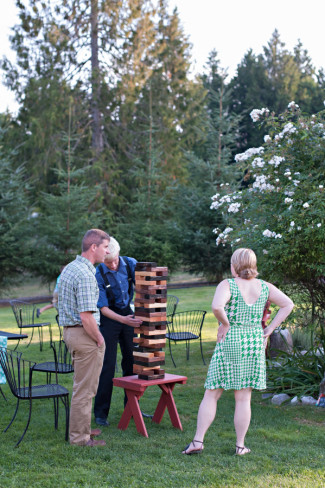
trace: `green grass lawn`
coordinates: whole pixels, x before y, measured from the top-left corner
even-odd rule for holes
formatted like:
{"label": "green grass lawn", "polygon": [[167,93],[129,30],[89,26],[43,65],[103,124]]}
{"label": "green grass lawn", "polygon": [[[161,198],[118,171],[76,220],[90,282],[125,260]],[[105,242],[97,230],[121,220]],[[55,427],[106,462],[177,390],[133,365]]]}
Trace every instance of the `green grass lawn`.
{"label": "green grass lawn", "polygon": [[[199,344],[194,342],[191,346],[190,361],[186,361],[185,344],[177,344],[173,349],[178,368],[174,369],[166,346],[166,372],[188,376],[187,385],[175,385],[174,396],[184,430],[173,429],[167,411],[160,425],[153,424],[149,419],[144,419],[150,438],[144,438],[137,433],[133,420],[126,431],[119,431],[117,426],[123,410],[123,392],[119,389],[114,390],[109,420],[111,425],[103,431],[102,438],[106,440],[107,446],[103,448],[86,448],[71,446],[64,441],[63,405],[60,409],[59,430],[54,430],[53,404],[50,400],[34,401],[31,423],[24,439],[18,449],[13,448],[22,433],[27,419],[27,406],[22,402],[17,418],[7,433],[1,433],[0,487],[70,487],[132,487],[141,488],[164,487],[198,487],[202,488],[223,487],[282,487],[313,488],[325,486],[325,409],[315,407],[291,406],[276,407],[262,400],[260,392],[254,392],[252,406],[252,420],[246,443],[252,450],[252,454],[242,457],[234,457],[235,437],[233,425],[234,401],[232,392],[225,393],[219,402],[217,416],[206,437],[204,453],[199,456],[184,456],[180,452],[192,438],[195,431],[197,411],[204,391],[203,386],[207,369],[202,363]],[[214,349],[217,327],[211,311],[211,303],[214,292],[213,286],[170,291],[180,298],[179,311],[189,309],[203,309],[208,311],[204,327],[204,353],[207,363]],[[41,353],[36,340],[26,349],[26,341],[21,343],[19,348],[27,359],[39,361],[51,358],[51,351],[47,341]],[[1,414],[0,419],[0,432],[6,427],[14,411],[15,401],[6,384],[3,389],[8,399],[7,404],[0,395]],[[160,394],[159,387],[150,387],[140,401],[142,412],[153,413]],[[0,313],[0,329],[18,331],[10,308],[1,308]],[[61,375],[60,382],[71,390],[72,376]],[[55,313],[52,308],[41,317],[55,324]],[[57,336],[56,326],[52,326]]]}

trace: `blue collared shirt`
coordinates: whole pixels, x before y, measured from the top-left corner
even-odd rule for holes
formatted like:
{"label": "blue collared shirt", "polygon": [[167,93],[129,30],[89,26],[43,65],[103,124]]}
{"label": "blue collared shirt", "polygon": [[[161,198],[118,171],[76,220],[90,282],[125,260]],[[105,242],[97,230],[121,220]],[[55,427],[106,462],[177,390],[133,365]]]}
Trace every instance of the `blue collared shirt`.
{"label": "blue collared shirt", "polygon": [[[119,309],[125,308],[129,303],[129,292],[128,294],[129,286],[128,277],[126,265],[124,259],[120,255],[119,267],[117,271],[110,270],[105,264],[102,264],[103,269],[105,274],[108,275],[108,279],[111,284],[111,289],[115,298],[114,306]],[[97,266],[96,273],[96,277],[99,289],[99,297],[97,305],[100,310],[103,307],[111,307],[107,297],[105,284],[99,269]],[[128,261],[130,266],[132,279],[135,280],[135,268],[137,260],[128,256]],[[131,298],[133,298],[133,283],[131,289]]]}

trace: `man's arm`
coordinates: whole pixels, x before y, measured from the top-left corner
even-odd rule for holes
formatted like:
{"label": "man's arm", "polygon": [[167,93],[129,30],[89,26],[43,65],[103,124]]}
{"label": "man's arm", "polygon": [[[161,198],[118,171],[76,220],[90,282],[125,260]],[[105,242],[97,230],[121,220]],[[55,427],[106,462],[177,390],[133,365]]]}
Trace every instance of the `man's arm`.
{"label": "man's arm", "polygon": [[97,324],[92,312],[87,311],[85,312],[80,312],[80,317],[84,328],[86,333],[96,342],[98,347],[99,347],[103,344],[104,340],[103,336],[100,332]]}
{"label": "man's arm", "polygon": [[102,314],[107,317],[123,324],[135,327],[135,328],[140,326],[142,322],[142,320],[131,315],[123,316],[118,314],[106,306],[105,306],[100,309]]}

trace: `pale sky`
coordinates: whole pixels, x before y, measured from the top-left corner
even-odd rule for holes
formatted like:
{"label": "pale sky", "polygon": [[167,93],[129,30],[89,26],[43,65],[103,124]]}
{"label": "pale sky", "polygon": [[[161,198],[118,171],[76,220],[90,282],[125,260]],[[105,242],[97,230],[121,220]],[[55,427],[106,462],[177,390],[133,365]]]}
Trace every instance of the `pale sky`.
{"label": "pale sky", "polygon": [[[235,74],[237,66],[248,49],[252,48],[255,54],[262,53],[262,48],[268,42],[275,28],[279,31],[282,40],[291,52],[299,39],[307,50],[316,68],[325,67],[325,31],[324,27],[325,11],[325,0],[274,0],[270,1],[260,0],[169,0],[170,9],[177,6],[184,31],[189,37],[192,44],[192,50],[194,71],[201,72],[210,52],[215,48],[218,53],[221,67],[227,69],[231,77]],[[2,10],[0,20],[0,58],[4,55],[10,56],[10,49],[8,37],[10,33],[10,27],[17,22],[15,0],[2,0]],[[8,107],[11,111],[15,111],[14,96],[0,84],[0,113]]]}

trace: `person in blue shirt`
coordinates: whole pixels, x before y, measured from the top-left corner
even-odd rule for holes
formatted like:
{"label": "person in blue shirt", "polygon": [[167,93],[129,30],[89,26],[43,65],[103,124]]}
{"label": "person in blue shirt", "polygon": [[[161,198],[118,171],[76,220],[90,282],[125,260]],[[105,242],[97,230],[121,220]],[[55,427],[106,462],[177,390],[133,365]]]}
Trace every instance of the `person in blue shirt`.
{"label": "person in blue shirt", "polygon": [[55,288],[53,292],[53,294],[52,303],[41,308],[37,308],[37,312],[36,314],[37,318],[39,318],[41,314],[45,311],[49,309],[54,308],[58,309],[58,286],[61,275],[62,272],[65,267],[66,266],[62,266],[60,269],[60,274],[57,278]]}
{"label": "person in blue shirt", "polygon": [[[106,426],[110,425],[107,419],[109,413],[112,393],[117,353],[117,345],[120,344],[122,359],[121,363],[123,376],[133,375],[133,346],[134,328],[139,327],[142,321],[134,317],[131,305],[134,291],[136,259],[129,257],[121,257],[119,243],[111,236],[109,244],[109,253],[106,257],[104,263],[97,267],[96,274],[99,290],[98,307],[100,311],[100,331],[105,340],[106,348],[102,370],[94,405],[94,413],[96,425]],[[124,403],[128,400],[125,396]]]}

